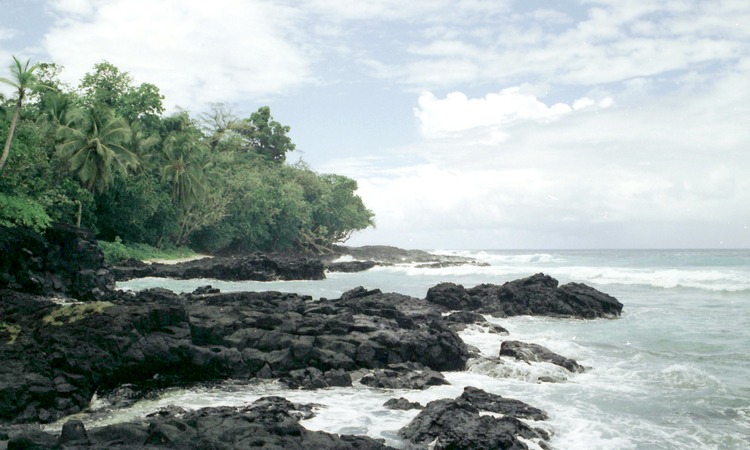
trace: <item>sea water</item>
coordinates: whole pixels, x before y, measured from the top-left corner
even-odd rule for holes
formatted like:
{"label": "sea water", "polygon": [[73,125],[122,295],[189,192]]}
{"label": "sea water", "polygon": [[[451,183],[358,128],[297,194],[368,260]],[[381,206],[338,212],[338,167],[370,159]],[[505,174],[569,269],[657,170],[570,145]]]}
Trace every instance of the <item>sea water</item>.
{"label": "sea water", "polygon": [[[470,287],[484,282],[497,284],[541,272],[566,282],[584,282],[619,299],[625,305],[621,318],[590,320],[557,319],[526,316],[489,320],[510,330],[508,336],[487,333],[485,328],[473,325],[459,335],[469,344],[477,347],[486,358],[472,361],[467,371],[445,373],[451,384],[422,391],[397,391],[368,388],[357,383],[352,387],[305,391],[288,390],[276,382],[226,382],[217,386],[167,390],[156,399],[144,400],[129,408],[98,414],[96,403],[92,412],[82,417],[89,427],[136,419],[169,404],[189,408],[224,405],[245,405],[265,395],[280,395],[294,402],[318,404],[316,417],[302,422],[308,429],[381,438],[394,447],[403,446],[397,434],[419,411],[390,411],[381,405],[390,398],[401,397],[424,404],[434,399],[459,396],[465,386],[474,386],[506,397],[519,399],[548,412],[549,420],[531,424],[551,432],[552,449],[750,449],[750,250],[608,250],[604,251],[435,251],[439,253],[474,257],[490,265],[427,269],[408,264],[374,268],[361,274],[329,273],[326,280],[260,283],[144,278],[119,284],[122,289],[166,288],[185,293],[208,283],[225,291],[252,291],[269,290],[300,293],[319,298],[336,298],[349,289],[360,286],[424,298],[428,288],[446,280]],[[587,372],[575,375],[548,363],[529,364],[496,357],[505,338],[537,343],[587,366]],[[538,383],[540,377],[552,379],[554,383]]]}

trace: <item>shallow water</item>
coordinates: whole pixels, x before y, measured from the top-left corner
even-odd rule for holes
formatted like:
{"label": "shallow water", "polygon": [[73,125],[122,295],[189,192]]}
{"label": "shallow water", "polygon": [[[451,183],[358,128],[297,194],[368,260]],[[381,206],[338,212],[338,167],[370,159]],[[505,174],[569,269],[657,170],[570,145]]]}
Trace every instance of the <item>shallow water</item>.
{"label": "shallow water", "polygon": [[[89,426],[135,419],[169,404],[190,408],[223,405],[244,405],[264,395],[281,395],[295,402],[321,404],[315,417],[302,423],[309,429],[339,433],[362,434],[384,439],[393,446],[402,445],[395,433],[416,415],[417,411],[388,411],[381,404],[396,396],[423,403],[440,398],[458,396],[467,385],[523,401],[548,412],[550,420],[533,424],[553,433],[550,445],[558,449],[750,449],[750,250],[615,251],[525,251],[441,252],[474,256],[492,264],[488,267],[465,266],[439,269],[419,269],[408,265],[377,268],[357,274],[331,273],[326,280],[266,283],[207,280],[174,280],[146,278],[119,284],[124,289],[140,289],[158,286],[184,292],[209,283],[223,291],[271,290],[334,298],[359,285],[423,298],[429,287],[447,280],[470,287],[480,283],[501,283],[543,271],[564,283],[571,281],[587,283],[618,298],[625,306],[622,318],[589,321],[527,317],[490,320],[510,330],[509,337],[488,333],[481,327],[470,327],[460,335],[489,358],[496,357],[503,339],[536,342],[589,368],[585,374],[572,374],[552,364],[527,364],[504,359],[475,361],[466,372],[445,373],[452,386],[438,386],[425,391],[393,391],[367,388],[356,383],[354,387],[307,391],[290,391],[273,382],[249,383],[229,382],[208,388],[166,390],[157,400],[143,400],[129,409],[82,415]],[[539,376],[555,378],[558,383],[537,383]]]}

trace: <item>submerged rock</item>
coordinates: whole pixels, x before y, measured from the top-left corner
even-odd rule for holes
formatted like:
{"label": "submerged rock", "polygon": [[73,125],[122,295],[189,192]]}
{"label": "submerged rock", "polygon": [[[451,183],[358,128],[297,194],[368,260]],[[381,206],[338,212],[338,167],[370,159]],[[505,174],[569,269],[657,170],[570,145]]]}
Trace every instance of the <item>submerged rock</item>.
{"label": "submerged rock", "polygon": [[518,341],[504,341],[501,345],[499,356],[508,356],[528,362],[546,362],[554,364],[564,368],[571,372],[576,372],[580,373],[585,371],[584,367],[578,364],[575,360],[559,355],[540,345],[531,343],[526,343]]}
{"label": "submerged rock", "polygon": [[442,373],[435,371],[417,363],[407,363],[403,364],[393,364],[384,369],[376,369],[370,374],[366,375],[360,379],[360,383],[372,387],[392,389],[410,389],[423,390],[433,386],[450,384],[445,378]]}
{"label": "submerged rock", "polygon": [[383,406],[389,409],[396,410],[408,410],[417,409],[421,410],[425,407],[418,402],[412,402],[402,397],[398,398],[398,399],[394,398],[390,399],[383,404]]}

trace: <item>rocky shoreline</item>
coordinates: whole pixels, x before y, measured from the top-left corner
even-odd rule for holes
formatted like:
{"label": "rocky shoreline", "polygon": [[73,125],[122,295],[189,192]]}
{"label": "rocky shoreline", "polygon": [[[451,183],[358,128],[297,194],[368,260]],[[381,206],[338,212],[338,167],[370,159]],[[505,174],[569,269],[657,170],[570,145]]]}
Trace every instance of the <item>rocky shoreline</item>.
{"label": "rocky shoreline", "polygon": [[109,268],[116,281],[126,281],[134,278],[155,277],[182,279],[202,278],[235,281],[266,281],[317,280],[325,278],[325,272],[358,272],[367,270],[377,266],[388,266],[398,264],[417,264],[417,267],[437,268],[459,265],[487,265],[472,258],[447,255],[438,255],[419,250],[406,250],[388,246],[376,246],[352,247],[336,246],[334,252],[325,256],[253,253],[244,255],[218,256],[202,258],[170,264],[129,260]]}
{"label": "rocky shoreline", "polygon": [[[278,379],[291,388],[315,389],[361,383],[374,388],[424,389],[447,382],[440,372],[465,370],[475,352],[455,332],[468,324],[486,323],[485,315],[500,317],[528,314],[587,319],[619,316],[623,306],[615,299],[581,283],[561,286],[543,273],[501,285],[482,285],[470,288],[446,282],[430,288],[425,299],[357,287],[335,299],[314,299],[308,296],[271,292],[222,293],[209,287],[180,295],[160,288],[133,293],[113,290],[113,271],[105,267],[89,235],[77,230],[59,231],[66,245],[65,264],[58,263],[46,253],[63,254],[54,236],[32,248],[0,242],[16,259],[0,268],[0,393],[0,448],[18,449],[27,448],[262,448],[388,448],[383,442],[360,436],[340,436],[305,430],[298,421],[313,410],[278,398],[265,398],[243,408],[207,408],[195,411],[166,410],[140,421],[88,430],[79,422],[69,421],[59,436],[44,432],[35,425],[53,422],[86,409],[95,394],[116,396],[125,387],[131,402],[151,391],[167,387],[222,380]],[[468,387],[460,397],[432,402],[398,434],[415,448],[488,448],[527,448],[526,441],[544,447],[549,434],[528,422],[544,420],[547,415],[529,405]],[[551,362],[574,372],[585,370],[574,361],[535,344],[506,341],[497,357]],[[330,263],[303,257],[285,265],[312,275]],[[274,256],[250,255],[263,268],[273,267]],[[102,280],[87,280],[76,273],[101,273]]]}

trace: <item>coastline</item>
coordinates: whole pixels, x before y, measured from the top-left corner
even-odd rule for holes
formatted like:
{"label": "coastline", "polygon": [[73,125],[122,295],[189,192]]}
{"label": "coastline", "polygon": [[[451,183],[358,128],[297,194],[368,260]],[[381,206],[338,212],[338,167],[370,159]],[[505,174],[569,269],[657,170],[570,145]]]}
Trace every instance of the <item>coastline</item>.
{"label": "coastline", "polygon": [[142,261],[143,263],[148,264],[158,264],[171,265],[209,258],[209,259],[214,257],[212,255],[202,254],[197,254],[189,257],[170,259],[147,259]]}
{"label": "coastline", "polygon": [[[455,332],[468,326],[488,326],[482,314],[500,315],[539,314],[555,317],[595,317],[612,315],[606,308],[597,313],[572,310],[572,306],[617,304],[593,289],[559,287],[556,280],[540,275],[501,286],[465,289],[449,282],[435,287],[422,299],[357,287],[336,300],[319,299],[280,293],[240,293],[222,294],[210,288],[179,296],[163,289],[133,293],[104,293],[91,310],[86,307],[62,311],[42,299],[18,293],[3,298],[39,312],[33,318],[18,314],[12,318],[23,326],[2,347],[6,361],[17,361],[16,369],[51,379],[40,398],[35,384],[15,385],[15,392],[27,392],[10,405],[6,396],[5,422],[52,422],[86,407],[96,390],[114,395],[123,385],[136,386],[135,399],[159,389],[205,381],[237,378],[284,379],[287,384],[312,389],[360,383],[377,388],[419,389],[443,383],[442,370],[465,370],[471,351]],[[463,396],[430,406],[421,420],[423,431],[404,431],[402,438],[420,446],[440,436],[426,431],[438,417],[467,400]],[[44,346],[64,352],[68,367],[63,374],[52,367],[39,373],[30,368],[44,363],[46,356],[20,351],[41,338]],[[470,391],[486,400],[473,399],[471,420],[497,430],[508,426],[507,421],[487,423],[480,411],[498,411],[500,399]],[[567,359],[540,346],[497,356],[532,361],[560,361],[575,368]],[[529,438],[541,443],[549,437],[541,429],[531,432],[522,427],[514,432],[518,439]],[[13,427],[4,433],[11,439],[64,439],[51,435],[33,437]],[[254,330],[276,333],[273,341],[248,340]],[[112,340],[120,342],[116,355],[105,349]],[[500,297],[513,299],[499,309],[495,304]],[[270,315],[259,317],[257,313],[273,305]],[[138,333],[122,340],[135,324]],[[439,439],[454,440],[460,437],[449,433]],[[148,325],[141,323],[139,317],[150,317]],[[376,448],[384,448],[381,443],[367,441]],[[242,416],[251,412],[237,410],[232,413]],[[500,414],[515,417],[508,409]],[[73,336],[88,336],[83,342]],[[14,373],[5,369],[6,379]],[[295,316],[302,312],[302,322]]]}

